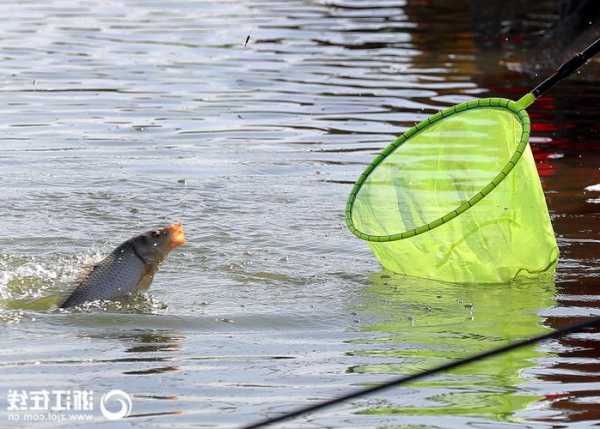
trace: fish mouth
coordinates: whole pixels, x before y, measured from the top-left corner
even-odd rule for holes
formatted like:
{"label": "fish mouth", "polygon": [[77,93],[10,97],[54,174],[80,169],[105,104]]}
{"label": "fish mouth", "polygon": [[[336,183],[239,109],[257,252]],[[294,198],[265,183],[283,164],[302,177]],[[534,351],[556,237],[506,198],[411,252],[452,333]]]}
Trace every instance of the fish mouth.
{"label": "fish mouth", "polygon": [[183,227],[181,223],[176,223],[178,224],[173,224],[165,228],[169,233],[170,241],[169,245],[171,249],[173,249],[186,243],[184,231]]}

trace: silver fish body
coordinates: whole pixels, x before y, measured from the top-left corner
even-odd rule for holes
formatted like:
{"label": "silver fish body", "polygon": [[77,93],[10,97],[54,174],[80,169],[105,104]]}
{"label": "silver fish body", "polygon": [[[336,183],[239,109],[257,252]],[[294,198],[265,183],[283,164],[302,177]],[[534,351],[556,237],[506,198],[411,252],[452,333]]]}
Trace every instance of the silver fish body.
{"label": "silver fish body", "polygon": [[130,244],[126,242],[93,267],[88,275],[62,304],[63,308],[79,305],[89,301],[100,300],[111,300],[131,295],[137,290],[148,271],[151,271],[141,259],[136,254]]}
{"label": "silver fish body", "polygon": [[128,240],[123,243],[96,265],[92,269],[71,294],[64,301],[60,306],[62,308],[73,307],[87,302],[99,300],[112,300],[127,297],[139,291],[147,289],[151,283],[160,263],[164,260],[170,251],[176,247],[185,243],[183,228],[179,223],[170,226],[141,234]]}

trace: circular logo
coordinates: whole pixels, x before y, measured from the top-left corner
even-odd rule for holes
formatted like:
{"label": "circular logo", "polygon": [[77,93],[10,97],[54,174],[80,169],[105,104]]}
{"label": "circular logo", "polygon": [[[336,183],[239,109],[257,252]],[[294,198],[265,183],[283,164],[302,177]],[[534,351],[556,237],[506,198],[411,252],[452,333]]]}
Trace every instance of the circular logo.
{"label": "circular logo", "polygon": [[[100,402],[100,407],[102,414],[106,419],[111,420],[118,420],[126,417],[130,414],[132,407],[132,400],[130,395],[122,390],[116,389],[108,392],[103,395]],[[111,400],[119,403],[121,408],[116,411],[111,411],[107,409],[106,405]]]}

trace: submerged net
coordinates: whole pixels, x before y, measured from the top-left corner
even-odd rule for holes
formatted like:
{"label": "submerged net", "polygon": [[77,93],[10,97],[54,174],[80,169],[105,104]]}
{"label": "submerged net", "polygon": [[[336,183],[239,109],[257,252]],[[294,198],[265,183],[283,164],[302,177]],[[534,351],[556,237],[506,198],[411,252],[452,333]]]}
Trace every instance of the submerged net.
{"label": "submerged net", "polygon": [[351,232],[366,241],[384,268],[402,274],[450,282],[471,283],[503,283],[517,279],[552,275],[558,256],[558,249],[540,182],[528,142],[529,132],[529,119],[523,105],[506,99],[490,98],[464,103],[434,115],[405,133],[384,150],[369,166],[354,186],[346,210],[346,220]]}

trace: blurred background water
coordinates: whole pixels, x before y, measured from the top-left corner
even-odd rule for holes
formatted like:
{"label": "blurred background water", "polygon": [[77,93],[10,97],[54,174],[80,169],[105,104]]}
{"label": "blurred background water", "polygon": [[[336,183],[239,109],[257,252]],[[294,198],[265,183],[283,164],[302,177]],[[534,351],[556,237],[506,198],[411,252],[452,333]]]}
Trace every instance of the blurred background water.
{"label": "blurred background water", "polygon": [[[9,422],[6,393],[12,389],[93,389],[97,398],[114,388],[133,394],[132,416],[112,424],[97,413],[94,421],[108,427],[232,427],[367,385],[600,314],[600,169],[600,66],[597,60],[528,109],[533,120],[532,144],[562,254],[555,283],[496,286],[457,286],[402,278],[381,271],[365,245],[343,227],[343,208],[352,184],[373,156],[396,136],[433,112],[473,97],[498,96],[517,99],[565,59],[599,35],[595,2],[550,1],[348,0],[149,1],[123,0],[5,2],[0,27],[0,220],[0,325],[0,427],[54,427],[54,423]],[[600,423],[600,335],[585,332],[287,423],[284,427],[472,428],[587,427]],[[54,312],[50,304],[73,287],[81,267],[138,232],[179,220],[185,225],[189,244],[173,253],[156,278],[149,298],[126,308],[101,308],[88,312]]]}

